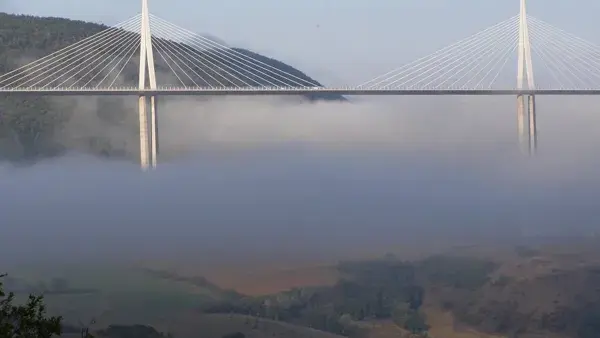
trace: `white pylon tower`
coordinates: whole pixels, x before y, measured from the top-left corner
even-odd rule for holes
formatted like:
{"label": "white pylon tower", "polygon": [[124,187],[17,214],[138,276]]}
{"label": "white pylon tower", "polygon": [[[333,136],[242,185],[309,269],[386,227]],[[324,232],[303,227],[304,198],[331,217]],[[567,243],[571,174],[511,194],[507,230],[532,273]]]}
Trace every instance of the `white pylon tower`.
{"label": "white pylon tower", "polygon": [[[139,98],[139,107],[140,165],[143,170],[147,170],[150,166],[155,167],[157,163],[158,141],[157,109],[155,96],[149,96],[141,95]],[[141,38],[140,47],[139,89],[157,89],[155,67],[150,26],[150,20],[148,4],[148,0],[142,0],[142,12],[140,38]],[[150,127],[148,121],[148,104],[150,107]]]}
{"label": "white pylon tower", "polygon": [[[517,89],[524,89],[526,76],[527,82],[527,89],[533,90],[535,87],[531,51],[531,46],[528,26],[526,0],[520,0],[519,34],[518,51],[518,64]],[[519,141],[523,150],[527,141],[530,154],[534,154],[537,148],[537,132],[535,110],[535,99],[534,95],[519,95],[517,98],[517,116]],[[528,128],[526,132],[525,124],[525,113],[526,109],[528,113]]]}

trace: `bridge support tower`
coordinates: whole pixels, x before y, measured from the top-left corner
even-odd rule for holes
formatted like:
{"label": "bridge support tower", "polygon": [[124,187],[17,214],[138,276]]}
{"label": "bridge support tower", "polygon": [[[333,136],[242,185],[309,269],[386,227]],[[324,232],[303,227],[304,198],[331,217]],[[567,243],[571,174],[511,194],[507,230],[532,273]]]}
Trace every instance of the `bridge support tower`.
{"label": "bridge support tower", "polygon": [[[157,100],[156,96],[146,96],[144,95],[139,97],[138,107],[139,109],[139,126],[140,148],[140,163],[142,170],[148,170],[150,167],[155,168],[157,164],[158,146],[158,121]],[[148,5],[148,0],[142,0],[142,12],[140,38],[141,38],[140,49],[139,89],[157,89],[154,57],[152,45],[152,37],[150,27],[150,21]]]}
{"label": "bridge support tower", "polygon": [[[523,151],[531,154],[535,154],[537,147],[537,131],[536,120],[535,99],[535,95],[518,95],[517,100],[517,118],[519,141],[520,146]],[[521,90],[525,88],[525,80],[527,80],[527,89],[531,90],[535,88],[531,51],[531,47],[527,19],[527,13],[526,0],[520,0],[519,34],[517,88]],[[527,113],[528,128],[526,128],[525,121],[526,111]]]}

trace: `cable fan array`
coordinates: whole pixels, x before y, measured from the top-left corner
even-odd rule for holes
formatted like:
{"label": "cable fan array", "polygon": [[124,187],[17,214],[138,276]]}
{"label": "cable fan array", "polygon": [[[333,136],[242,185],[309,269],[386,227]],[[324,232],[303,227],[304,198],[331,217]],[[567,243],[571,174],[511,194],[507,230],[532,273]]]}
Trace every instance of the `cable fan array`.
{"label": "cable fan array", "polygon": [[[428,90],[489,90],[516,89],[519,37],[519,16],[517,15],[436,52],[359,85],[359,89]],[[600,88],[600,47],[557,28],[536,18],[529,16],[527,18],[534,71],[537,89],[566,89],[583,90]]]}
{"label": "cable fan array", "polygon": [[[219,42],[177,26],[154,15],[150,15],[151,44],[153,48],[158,87],[164,91],[174,87],[196,89],[223,89],[232,90],[248,88],[259,89],[288,88],[310,89],[323,87],[295,69],[281,64],[275,67],[271,61],[249,51],[229,47]],[[510,18],[427,56],[377,77],[354,88],[362,90],[503,90],[516,88],[517,62],[520,16],[516,15]],[[141,14],[0,76],[0,90],[22,89],[27,90],[47,89],[70,90],[89,89],[108,90],[126,87],[134,88],[138,82],[141,22]],[[527,16],[536,89],[569,90],[585,90],[600,89],[600,47],[531,16]]]}
{"label": "cable fan array", "polygon": [[594,44],[572,34],[566,32],[532,16],[528,16],[528,20],[532,53],[534,54],[534,65],[536,82],[542,83],[544,88],[559,89],[600,89],[600,46]]}
{"label": "cable fan array", "polygon": [[140,41],[139,33],[141,24],[141,14],[128,20],[90,36],[82,40],[35,61],[0,76],[0,88],[63,88],[67,89],[78,88],[110,88],[119,82],[121,75],[139,49]]}
{"label": "cable fan array", "polygon": [[[162,88],[176,87],[195,88],[285,88],[305,88],[322,87],[318,82],[307,79],[305,75],[292,68],[276,67],[268,63],[258,55],[245,50],[231,48],[213,40],[177,26],[151,14],[150,23],[158,85]],[[88,37],[83,40],[26,65],[0,76],[0,89],[59,89],[63,90],[88,88],[102,90],[126,87],[134,87],[137,83],[139,64],[141,21],[141,14],[133,18]]]}
{"label": "cable fan array", "polygon": [[159,57],[175,76],[176,80],[176,85],[214,88],[223,87],[239,88],[244,87],[293,87],[297,88],[320,87],[318,83],[308,80],[296,71],[292,69],[285,71],[258,59],[255,55],[247,51],[231,48],[203,36],[177,26],[154,15],[150,15],[153,47]]}
{"label": "cable fan array", "polygon": [[498,78],[518,45],[518,31],[519,16],[517,15],[434,53],[377,77],[360,85],[359,88],[370,89],[404,89],[415,90],[422,89],[426,90],[447,89],[490,89]]}

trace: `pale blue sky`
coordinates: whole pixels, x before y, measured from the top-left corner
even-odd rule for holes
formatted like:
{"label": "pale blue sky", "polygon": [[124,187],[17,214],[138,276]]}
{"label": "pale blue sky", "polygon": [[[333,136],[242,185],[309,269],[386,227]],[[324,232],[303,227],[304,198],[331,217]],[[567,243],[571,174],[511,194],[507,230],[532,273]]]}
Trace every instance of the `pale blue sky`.
{"label": "pale blue sky", "polygon": [[[246,47],[293,64],[326,83],[359,83],[381,73],[427,54],[510,17],[518,12],[518,0],[302,0],[150,0],[151,12],[188,29],[217,36],[231,44]],[[1,0],[0,11],[57,16],[114,24],[139,13],[140,0]],[[600,43],[600,28],[597,24],[597,16],[600,11],[600,0],[529,0],[530,14],[589,40]]]}

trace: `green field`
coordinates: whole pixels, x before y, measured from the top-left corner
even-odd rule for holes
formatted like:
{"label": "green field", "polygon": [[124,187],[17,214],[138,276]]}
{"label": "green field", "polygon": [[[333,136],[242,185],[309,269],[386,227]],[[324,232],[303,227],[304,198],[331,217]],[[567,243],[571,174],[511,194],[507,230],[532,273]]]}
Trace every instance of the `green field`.
{"label": "green field", "polygon": [[[21,266],[15,270],[9,272],[11,277],[17,278],[33,285],[37,285],[41,282],[48,283],[54,278],[62,278],[68,281],[70,288],[93,289],[97,292],[82,294],[46,294],[45,298],[49,313],[53,315],[62,315],[67,323],[77,324],[79,322],[88,323],[94,318],[97,322],[95,326],[100,327],[117,323],[128,324],[141,323],[166,324],[180,314],[190,313],[196,309],[204,302],[219,296],[206,289],[183,283],[171,281],[154,277],[135,267],[108,265],[94,266],[77,265],[65,266]],[[26,294],[19,294],[17,300],[26,300]]]}

